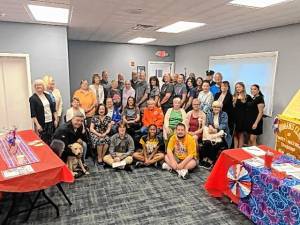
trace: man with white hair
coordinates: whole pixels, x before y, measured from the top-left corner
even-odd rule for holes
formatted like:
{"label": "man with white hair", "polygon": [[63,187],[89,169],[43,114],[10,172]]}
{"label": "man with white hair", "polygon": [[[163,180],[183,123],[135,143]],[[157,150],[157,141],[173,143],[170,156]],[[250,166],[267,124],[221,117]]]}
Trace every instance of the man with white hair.
{"label": "man with white hair", "polygon": [[223,78],[221,73],[220,72],[216,72],[218,73],[215,73],[214,78],[215,83],[212,86],[211,84],[210,90],[214,96],[219,92],[220,92],[220,89]]}

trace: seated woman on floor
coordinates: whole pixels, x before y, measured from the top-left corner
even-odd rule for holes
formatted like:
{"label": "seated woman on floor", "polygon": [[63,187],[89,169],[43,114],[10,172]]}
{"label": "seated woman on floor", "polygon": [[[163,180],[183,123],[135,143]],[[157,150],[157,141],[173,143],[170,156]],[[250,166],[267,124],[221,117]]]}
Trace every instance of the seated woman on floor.
{"label": "seated woman on floor", "polygon": [[141,127],[140,122],[140,111],[138,107],[136,107],[135,99],[134,97],[130,97],[127,99],[127,103],[126,106],[123,111],[122,115],[122,119],[127,128],[127,133],[130,134],[133,138],[135,135],[135,131],[138,131],[140,128]]}
{"label": "seated woman on floor", "polygon": [[223,150],[228,148],[228,146],[231,146],[231,136],[229,131],[227,114],[221,110],[223,105],[218,101],[214,101],[212,105],[212,111],[207,114],[207,123],[203,130],[203,146],[200,152],[200,166],[206,168],[211,168],[217,160],[218,153]]}
{"label": "seated woman on floor", "polygon": [[163,136],[165,141],[168,141],[171,136],[173,135],[176,125],[180,123],[185,122],[186,118],[186,113],[184,109],[182,108],[181,107],[181,99],[179,98],[174,98],[173,101],[173,107],[168,109],[168,111],[167,111],[164,119]]}
{"label": "seated woman on floor", "polygon": [[111,119],[107,114],[107,110],[105,106],[106,105],[100,104],[98,110],[98,114],[100,115],[95,115],[92,119],[91,123],[90,128],[91,139],[94,147],[96,148],[97,152],[97,161],[99,165],[103,165],[103,158],[107,151],[110,143],[110,139],[108,135],[110,132],[112,126],[111,123]]}
{"label": "seated woman on floor", "polygon": [[153,124],[148,127],[148,134],[143,136],[140,140],[140,143],[143,149],[134,153],[133,154],[133,158],[137,160],[136,167],[141,166],[148,166],[154,164],[157,168],[158,164],[156,163],[164,159],[164,155],[163,142],[161,138],[157,135],[157,130],[158,130],[156,125]]}

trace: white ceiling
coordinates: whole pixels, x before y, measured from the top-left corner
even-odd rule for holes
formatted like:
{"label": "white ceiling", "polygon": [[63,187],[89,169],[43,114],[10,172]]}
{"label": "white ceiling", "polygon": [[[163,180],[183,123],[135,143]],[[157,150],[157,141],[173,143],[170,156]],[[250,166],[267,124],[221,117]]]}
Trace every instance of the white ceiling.
{"label": "white ceiling", "polygon": [[[42,0],[29,1],[27,0],[0,0],[0,15],[5,13],[5,16],[0,16],[0,20],[30,23],[36,23],[25,5],[30,2],[48,4],[55,6],[70,7],[71,11],[71,21],[68,27],[68,38],[74,40],[102,41],[107,42],[127,43],[127,41],[138,36],[145,37],[152,37],[158,40],[149,44],[154,45],[166,45],[173,46],[222,37],[230,35],[263,29],[296,23],[300,23],[300,0],[296,0],[266,8],[259,9],[240,7],[226,4],[231,0]],[[180,20],[195,22],[203,22],[207,24],[206,26],[178,34],[173,34],[154,32],[158,28],[178,21]],[[152,25],[156,27],[148,30],[132,30],[138,24]]]}

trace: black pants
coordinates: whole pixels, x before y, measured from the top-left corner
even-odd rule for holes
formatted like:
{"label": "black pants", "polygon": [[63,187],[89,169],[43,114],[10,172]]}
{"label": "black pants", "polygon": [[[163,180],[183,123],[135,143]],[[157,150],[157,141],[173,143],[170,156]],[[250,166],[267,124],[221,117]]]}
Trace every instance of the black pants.
{"label": "black pants", "polygon": [[43,131],[39,133],[40,138],[47,144],[50,145],[54,131],[54,123],[52,122],[48,122],[47,124],[46,122],[43,128]]}
{"label": "black pants", "polygon": [[215,163],[217,159],[217,157],[220,151],[227,149],[227,145],[225,141],[223,139],[222,142],[218,143],[213,143],[210,141],[203,141],[203,145],[201,150],[200,151],[200,155],[199,157],[201,162],[204,158],[208,158]]}

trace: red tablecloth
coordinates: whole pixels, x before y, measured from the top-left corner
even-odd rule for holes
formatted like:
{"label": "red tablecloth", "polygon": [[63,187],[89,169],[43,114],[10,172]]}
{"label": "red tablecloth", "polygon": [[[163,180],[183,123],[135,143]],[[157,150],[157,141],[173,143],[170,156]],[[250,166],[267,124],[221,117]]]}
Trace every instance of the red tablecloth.
{"label": "red tablecloth", "polygon": [[[21,176],[9,179],[6,180],[0,172],[0,192],[28,192],[40,190],[45,189],[58,183],[63,182],[67,182],[69,183],[74,182],[74,178],[64,162],[46,145],[40,146],[29,146],[36,154],[40,161],[31,165],[35,172],[31,174]],[[18,135],[27,143],[36,140],[40,140],[38,136],[34,132],[29,130],[18,132]],[[4,161],[0,158],[0,171],[8,169]]]}
{"label": "red tablecloth", "polygon": [[[207,191],[211,196],[216,197],[221,197],[224,195],[228,196],[233,202],[238,203],[240,199],[232,194],[229,188],[229,181],[227,177],[227,173],[229,168],[233,165],[241,162],[242,161],[253,157],[252,155],[241,149],[233,149],[229,150],[226,150],[221,153],[206,182],[204,186]],[[261,144],[260,148],[267,151],[268,150],[274,153],[275,156],[282,154],[266,146],[262,145]]]}

